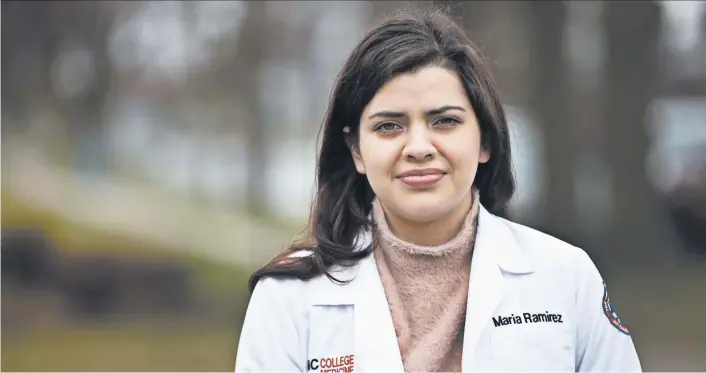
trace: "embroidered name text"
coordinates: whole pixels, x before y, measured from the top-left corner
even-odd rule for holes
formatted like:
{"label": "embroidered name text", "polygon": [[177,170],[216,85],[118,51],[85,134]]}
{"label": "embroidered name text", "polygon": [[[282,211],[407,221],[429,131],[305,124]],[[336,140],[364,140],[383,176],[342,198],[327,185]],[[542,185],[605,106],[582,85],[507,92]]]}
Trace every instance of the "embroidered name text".
{"label": "embroidered name text", "polygon": [[547,311],[544,313],[523,313],[520,315],[501,316],[501,315],[492,318],[495,327],[503,326],[513,324],[538,323],[563,323],[562,316],[561,314],[552,314]]}

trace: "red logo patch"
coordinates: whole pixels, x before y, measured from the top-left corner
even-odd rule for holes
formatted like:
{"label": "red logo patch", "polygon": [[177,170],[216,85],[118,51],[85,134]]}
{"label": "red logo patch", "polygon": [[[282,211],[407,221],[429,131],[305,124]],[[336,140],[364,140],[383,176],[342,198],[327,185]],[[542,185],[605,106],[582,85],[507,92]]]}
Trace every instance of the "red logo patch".
{"label": "red logo patch", "polygon": [[625,325],[624,326],[614,310],[607,293],[607,286],[605,282],[603,282],[604,291],[603,302],[602,306],[604,315],[605,315],[613,326],[621,332],[627,335],[631,335],[629,331]]}
{"label": "red logo patch", "polygon": [[334,357],[316,358],[308,360],[307,366],[309,371],[317,371],[321,373],[349,373],[353,372],[354,366],[354,354]]}

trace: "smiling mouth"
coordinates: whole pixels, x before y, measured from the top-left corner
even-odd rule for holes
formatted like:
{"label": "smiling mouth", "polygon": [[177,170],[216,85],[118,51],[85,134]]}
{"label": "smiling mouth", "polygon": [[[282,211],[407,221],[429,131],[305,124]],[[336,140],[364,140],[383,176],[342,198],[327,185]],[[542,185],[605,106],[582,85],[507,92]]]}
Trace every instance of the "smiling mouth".
{"label": "smiling mouth", "polygon": [[406,172],[397,177],[401,182],[411,187],[419,188],[420,187],[427,187],[433,185],[437,183],[446,176],[446,173],[440,170],[436,169],[423,169],[421,170],[415,170]]}

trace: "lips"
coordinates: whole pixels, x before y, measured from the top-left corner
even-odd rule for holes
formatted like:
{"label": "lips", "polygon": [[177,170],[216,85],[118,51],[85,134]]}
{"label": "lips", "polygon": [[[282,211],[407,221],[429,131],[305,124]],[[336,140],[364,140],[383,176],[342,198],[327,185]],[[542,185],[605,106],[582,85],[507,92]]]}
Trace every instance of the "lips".
{"label": "lips", "polygon": [[426,169],[419,169],[407,171],[397,176],[400,181],[405,184],[412,187],[425,187],[430,186],[440,181],[444,176],[445,178],[446,173],[439,169],[434,169],[428,168]]}

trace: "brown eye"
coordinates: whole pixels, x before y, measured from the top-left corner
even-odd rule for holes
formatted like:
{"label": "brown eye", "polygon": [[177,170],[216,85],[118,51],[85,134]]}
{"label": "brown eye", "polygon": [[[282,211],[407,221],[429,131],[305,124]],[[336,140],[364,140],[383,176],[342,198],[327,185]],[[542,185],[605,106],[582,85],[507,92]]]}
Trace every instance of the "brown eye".
{"label": "brown eye", "polygon": [[392,122],[383,122],[377,126],[375,130],[378,132],[385,133],[389,133],[394,132],[401,128],[401,127],[398,123]]}
{"label": "brown eye", "polygon": [[434,123],[434,125],[449,126],[454,126],[460,123],[460,121],[455,118],[451,117],[444,117],[437,119]]}

